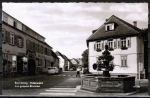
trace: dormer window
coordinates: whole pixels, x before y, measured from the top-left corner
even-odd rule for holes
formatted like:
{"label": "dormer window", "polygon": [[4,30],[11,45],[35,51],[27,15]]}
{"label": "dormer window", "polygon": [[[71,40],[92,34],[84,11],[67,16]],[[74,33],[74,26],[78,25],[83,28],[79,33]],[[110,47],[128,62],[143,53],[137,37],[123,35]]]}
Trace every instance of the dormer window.
{"label": "dormer window", "polygon": [[108,23],[110,24],[105,24],[105,31],[109,31],[114,30],[114,23]]}
{"label": "dormer window", "polygon": [[17,22],[14,21],[13,25],[16,29],[17,27]]}

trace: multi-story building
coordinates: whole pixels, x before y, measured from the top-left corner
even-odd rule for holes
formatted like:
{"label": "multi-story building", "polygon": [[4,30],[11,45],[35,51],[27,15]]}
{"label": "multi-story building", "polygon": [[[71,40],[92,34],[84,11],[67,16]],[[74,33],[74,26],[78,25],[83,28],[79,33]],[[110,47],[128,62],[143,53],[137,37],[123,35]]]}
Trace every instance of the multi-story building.
{"label": "multi-story building", "polygon": [[105,20],[107,21],[98,28],[99,29],[93,30],[92,34],[87,40],[87,44],[89,51],[88,60],[89,58],[89,71],[93,73],[98,71],[93,69],[93,64],[97,62],[98,56],[102,55],[102,53],[104,50],[105,45],[107,45],[109,46],[109,50],[114,57],[113,63],[117,66],[114,67],[114,70],[110,72],[112,75],[115,74],[123,74],[132,75],[138,77],[139,72],[141,76],[141,78],[147,78],[148,69],[147,52],[147,28],[146,30],[142,30],[137,27],[137,21],[132,22],[134,23],[133,25],[128,23],[121,19],[113,15],[108,19]]}
{"label": "multi-story building", "polygon": [[53,58],[51,54],[52,47],[47,44],[44,37],[33,30],[26,25],[21,22],[3,11],[2,14],[2,41],[3,65],[3,72],[9,71],[13,73],[21,74],[24,73],[28,73],[28,75],[33,75],[37,73],[38,72],[47,72],[47,67],[50,66],[52,58]]}
{"label": "multi-story building", "polygon": [[51,67],[57,67],[59,70],[59,58],[52,50],[52,55],[54,59],[52,63],[51,61]]}
{"label": "multi-story building", "polygon": [[57,51],[54,53],[58,56],[59,60],[59,67],[61,71],[64,71],[65,60],[63,56],[63,54],[62,54],[58,51]]}

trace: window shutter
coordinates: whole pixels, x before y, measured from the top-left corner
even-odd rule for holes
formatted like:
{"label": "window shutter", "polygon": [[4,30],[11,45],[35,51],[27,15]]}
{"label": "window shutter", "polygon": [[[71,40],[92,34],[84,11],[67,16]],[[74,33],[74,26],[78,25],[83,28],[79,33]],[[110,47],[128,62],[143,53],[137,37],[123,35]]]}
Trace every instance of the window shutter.
{"label": "window shutter", "polygon": [[14,43],[17,47],[17,35],[14,34]]}
{"label": "window shutter", "polygon": [[24,47],[24,40],[22,36],[22,47]]}
{"label": "window shutter", "polygon": [[102,50],[104,50],[104,41],[101,41]]}
{"label": "window shutter", "polygon": [[111,40],[112,47],[114,50],[114,40]]}
{"label": "window shutter", "polygon": [[96,49],[96,43],[94,43],[94,52]]}
{"label": "window shutter", "polygon": [[6,40],[6,33],[5,29],[2,29],[3,37],[2,35],[3,39],[2,37],[4,43]]}
{"label": "window shutter", "polygon": [[115,50],[116,48],[116,39],[113,39],[113,44]]}
{"label": "window shutter", "polygon": [[122,47],[121,46],[121,40],[119,38],[117,42],[118,44],[118,48]]}
{"label": "window shutter", "polygon": [[5,40],[6,38],[6,43],[8,43],[8,32],[6,30],[5,35],[6,33]]}
{"label": "window shutter", "polygon": [[10,32],[7,32],[7,43],[11,44],[10,43]]}
{"label": "window shutter", "polygon": [[131,41],[130,37],[127,37],[126,40],[126,45],[128,48],[131,47]]}

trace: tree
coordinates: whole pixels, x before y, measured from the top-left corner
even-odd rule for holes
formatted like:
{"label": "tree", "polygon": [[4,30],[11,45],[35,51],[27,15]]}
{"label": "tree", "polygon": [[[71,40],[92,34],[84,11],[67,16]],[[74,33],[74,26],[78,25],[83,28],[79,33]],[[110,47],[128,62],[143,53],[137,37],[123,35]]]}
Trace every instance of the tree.
{"label": "tree", "polygon": [[88,69],[88,50],[87,48],[84,52],[83,50],[82,57],[83,65],[84,69],[86,66]]}

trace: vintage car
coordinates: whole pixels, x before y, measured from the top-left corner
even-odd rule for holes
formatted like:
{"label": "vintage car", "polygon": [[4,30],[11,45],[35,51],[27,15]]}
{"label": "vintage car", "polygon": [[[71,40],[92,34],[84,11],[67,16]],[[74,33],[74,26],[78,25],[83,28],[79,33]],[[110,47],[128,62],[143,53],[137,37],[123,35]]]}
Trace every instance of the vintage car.
{"label": "vintage car", "polygon": [[53,74],[58,74],[59,72],[58,68],[56,67],[48,67],[48,74],[47,72],[48,75]]}

